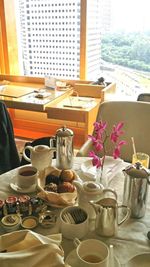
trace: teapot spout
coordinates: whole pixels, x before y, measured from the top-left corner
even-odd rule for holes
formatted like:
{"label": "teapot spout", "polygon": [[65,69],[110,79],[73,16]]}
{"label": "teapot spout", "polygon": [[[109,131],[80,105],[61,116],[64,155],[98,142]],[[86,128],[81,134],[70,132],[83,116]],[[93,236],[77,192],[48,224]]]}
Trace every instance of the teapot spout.
{"label": "teapot spout", "polygon": [[78,194],[79,193],[81,192],[83,188],[81,182],[77,181],[78,180],[73,180],[73,184],[76,186]]}

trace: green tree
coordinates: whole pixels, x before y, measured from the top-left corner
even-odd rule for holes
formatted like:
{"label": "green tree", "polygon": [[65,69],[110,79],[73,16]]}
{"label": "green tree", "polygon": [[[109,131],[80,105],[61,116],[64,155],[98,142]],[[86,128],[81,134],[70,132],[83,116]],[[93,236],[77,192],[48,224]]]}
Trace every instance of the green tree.
{"label": "green tree", "polygon": [[149,32],[141,34],[142,33],[130,33],[126,34],[120,33],[115,33],[106,35],[102,40],[102,50],[101,54],[103,60],[120,65],[136,69],[145,71],[149,71],[150,69],[150,32]]}

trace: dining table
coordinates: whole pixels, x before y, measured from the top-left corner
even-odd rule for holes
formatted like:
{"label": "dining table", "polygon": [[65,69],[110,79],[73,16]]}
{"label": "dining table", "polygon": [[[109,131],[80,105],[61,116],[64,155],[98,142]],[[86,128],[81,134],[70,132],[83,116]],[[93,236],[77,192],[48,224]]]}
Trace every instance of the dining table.
{"label": "dining table", "polygon": [[[140,254],[144,262],[145,253],[150,255],[150,241],[147,236],[148,231],[150,231],[150,194],[148,188],[148,194],[145,214],[141,219],[130,218],[123,223],[122,225],[118,226],[118,230],[115,236],[109,237],[103,237],[99,235],[95,232],[94,221],[95,220],[91,219],[88,234],[82,240],[92,238],[100,240],[106,243],[108,246],[113,245],[114,249],[114,254],[120,263],[120,267],[129,267],[128,262],[134,257],[139,254]],[[109,185],[109,187],[115,190],[117,194],[118,204],[122,204],[123,198],[124,182],[124,178],[123,169],[130,164],[122,160],[115,170],[115,172],[112,171],[112,176]],[[18,169],[17,168],[0,175],[0,199],[5,200],[9,196],[19,196],[20,192],[13,190],[10,185],[13,178],[17,173]],[[48,209],[55,211],[57,215],[57,219],[56,223],[53,227],[49,228],[44,228],[39,225],[32,231],[34,231],[45,236],[52,234],[60,233],[60,226],[59,215],[62,209],[49,206],[48,205]],[[82,181],[86,181],[90,179],[83,171],[82,166],[91,158],[85,157],[74,157],[73,168]],[[75,248],[72,240],[67,239],[62,236],[62,247],[64,251],[65,258],[74,251]],[[28,193],[30,197],[36,195],[39,189],[37,187],[37,192]],[[4,228],[0,227],[0,235],[5,234]],[[54,166],[56,166],[56,161],[57,160],[53,159],[52,164]],[[142,267],[146,266],[148,265],[141,264]],[[78,203],[75,204],[78,205]]]}

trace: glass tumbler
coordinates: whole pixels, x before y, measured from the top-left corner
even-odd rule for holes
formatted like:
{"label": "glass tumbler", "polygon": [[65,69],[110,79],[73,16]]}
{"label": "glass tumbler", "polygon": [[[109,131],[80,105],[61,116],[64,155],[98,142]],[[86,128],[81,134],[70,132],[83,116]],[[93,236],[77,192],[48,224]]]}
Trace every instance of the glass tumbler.
{"label": "glass tumbler", "polygon": [[149,155],[141,152],[137,152],[136,154],[133,154],[132,159],[132,164],[136,164],[134,163],[139,162],[143,165],[141,166],[144,166],[145,168],[149,168]]}

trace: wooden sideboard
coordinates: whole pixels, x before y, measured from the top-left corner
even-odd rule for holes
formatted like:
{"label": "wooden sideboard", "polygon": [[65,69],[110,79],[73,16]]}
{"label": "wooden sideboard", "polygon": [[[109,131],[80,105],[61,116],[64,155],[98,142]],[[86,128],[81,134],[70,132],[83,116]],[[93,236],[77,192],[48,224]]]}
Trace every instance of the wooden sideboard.
{"label": "wooden sideboard", "polygon": [[96,119],[97,114],[100,104],[104,99],[106,91],[110,93],[110,91],[115,91],[115,84],[110,84],[106,87],[102,86],[96,86],[92,85],[87,81],[67,81],[70,86],[65,90],[59,90],[47,89],[48,96],[42,99],[37,97],[37,95],[44,86],[44,79],[40,78],[23,77],[19,76],[8,76],[0,75],[0,100],[4,101],[9,109],[14,128],[15,136],[32,139],[38,138],[44,136],[48,136],[55,135],[57,129],[65,125],[73,130],[75,135],[74,142],[75,147],[77,148],[81,146],[92,132],[93,128],[93,123]]}

